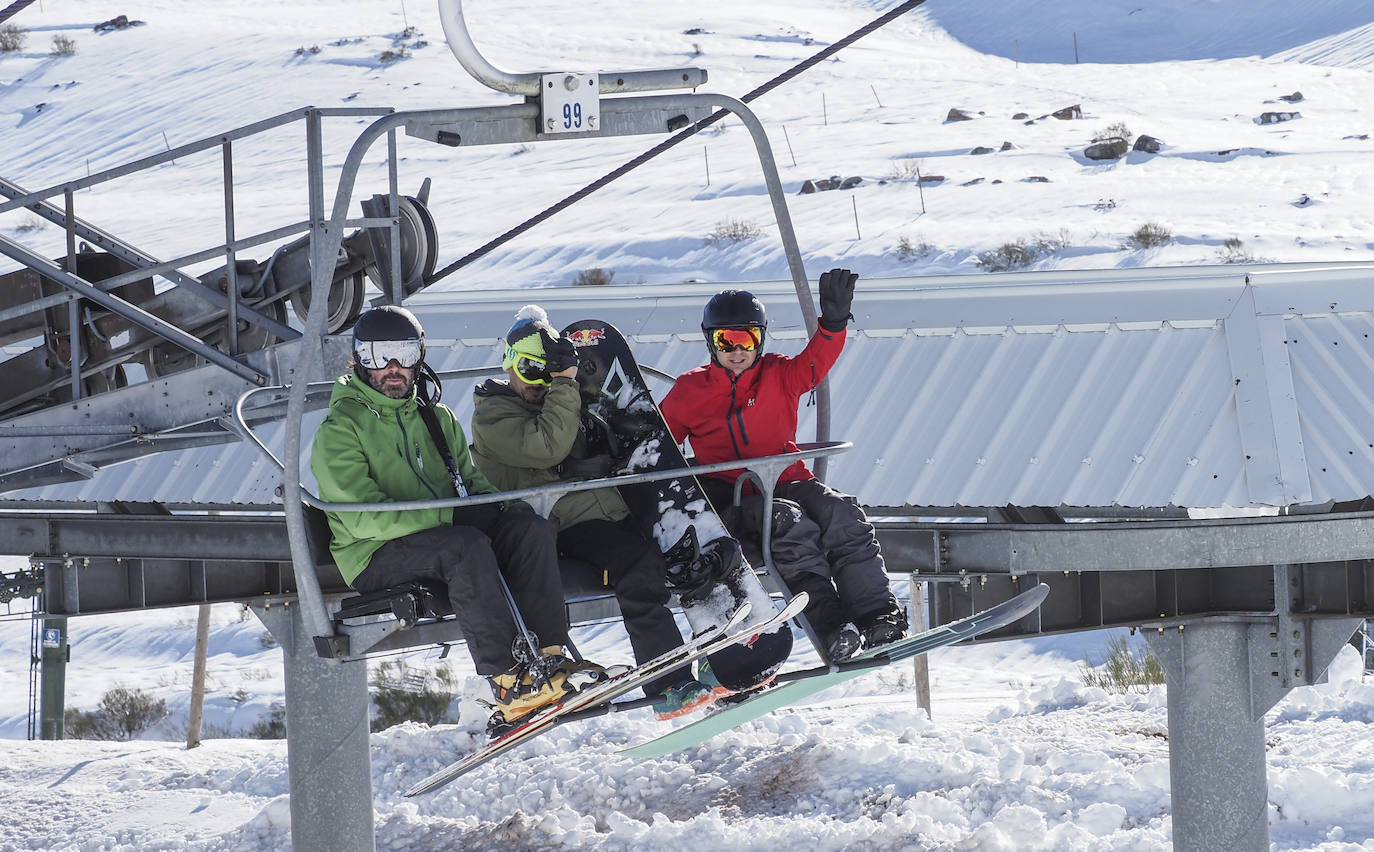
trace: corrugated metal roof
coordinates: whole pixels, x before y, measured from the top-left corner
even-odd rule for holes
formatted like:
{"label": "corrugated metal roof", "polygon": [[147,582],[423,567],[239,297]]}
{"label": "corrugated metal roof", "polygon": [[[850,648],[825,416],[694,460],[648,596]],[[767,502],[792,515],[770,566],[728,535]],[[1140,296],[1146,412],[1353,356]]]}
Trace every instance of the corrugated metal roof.
{"label": "corrugated metal roof", "polygon": [[[1363,498],[1374,491],[1374,266],[1294,265],[968,276],[862,282],[855,306],[856,324],[833,376],[832,436],[854,442],[854,450],[831,460],[828,481],[873,506],[1042,506],[1219,507],[1290,506]],[[690,284],[665,287],[594,287],[421,295],[409,303],[426,325],[431,362],[439,370],[496,365],[499,339],[520,304],[538,301],[560,326],[591,315],[609,319],[629,335],[640,361],[674,375],[706,361],[698,326],[702,303],[722,285]],[[6,500],[123,500],[263,504],[278,480],[252,449],[242,444],[166,454],[108,468],[90,482],[6,494]],[[769,305],[771,350],[795,354],[806,339],[790,282],[747,285]],[[471,411],[470,382],[449,382],[444,397],[466,423]],[[814,435],[814,408],[803,407],[801,436]],[[279,427],[261,431],[280,448]]]}

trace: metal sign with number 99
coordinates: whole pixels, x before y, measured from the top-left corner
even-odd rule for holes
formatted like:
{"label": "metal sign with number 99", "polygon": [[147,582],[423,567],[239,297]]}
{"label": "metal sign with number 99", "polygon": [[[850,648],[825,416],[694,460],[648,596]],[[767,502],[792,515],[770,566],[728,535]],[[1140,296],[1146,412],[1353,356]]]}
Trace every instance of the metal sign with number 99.
{"label": "metal sign with number 99", "polygon": [[599,108],[599,85],[598,74],[550,73],[541,76],[541,134],[573,133],[598,130],[597,115]]}

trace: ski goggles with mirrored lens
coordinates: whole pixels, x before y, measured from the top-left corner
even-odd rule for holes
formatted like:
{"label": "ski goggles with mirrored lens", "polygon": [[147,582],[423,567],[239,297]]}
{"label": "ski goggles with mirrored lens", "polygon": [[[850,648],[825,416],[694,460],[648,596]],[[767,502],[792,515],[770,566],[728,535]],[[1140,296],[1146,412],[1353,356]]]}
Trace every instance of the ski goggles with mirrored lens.
{"label": "ski goggles with mirrored lens", "polygon": [[713,330],[711,336],[712,345],[717,351],[728,352],[738,349],[749,351],[756,349],[762,342],[764,331],[763,327],[754,326],[745,328],[718,328]]}
{"label": "ski goggles with mirrored lens", "polygon": [[548,370],[546,361],[525,355],[519,355],[513,366],[518,376],[527,384],[538,385],[548,385],[551,381],[551,376]]}
{"label": "ski goggles with mirrored lens", "polygon": [[396,361],[402,368],[414,368],[423,357],[423,341],[419,339],[356,341],[354,349],[356,359],[361,366],[367,369],[376,370],[385,368],[391,361]]}

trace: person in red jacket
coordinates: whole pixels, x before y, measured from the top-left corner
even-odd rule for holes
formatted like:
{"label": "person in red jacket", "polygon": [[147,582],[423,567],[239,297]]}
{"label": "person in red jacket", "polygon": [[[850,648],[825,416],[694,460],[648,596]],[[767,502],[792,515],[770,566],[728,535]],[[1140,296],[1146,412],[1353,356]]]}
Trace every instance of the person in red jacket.
{"label": "person in red jacket", "polygon": [[[767,321],[763,304],[748,291],[730,290],[716,294],[704,307],[702,326],[711,362],[681,375],[659,406],[676,442],[689,441],[697,462],[707,464],[797,451],[798,400],[824,379],[843,349],[857,275],[846,269],[834,269],[819,276],[821,316],[818,329],[797,357],[765,352]],[[906,634],[907,618],[890,590],[876,534],[855,497],[828,487],[799,460],[781,473],[776,489],[771,536],[773,560],[793,592],[808,591],[807,618],[822,639],[831,662],[846,659],[861,649],[892,643]],[[762,517],[761,497],[750,482],[738,511],[727,509],[721,515],[734,536],[758,536]],[[742,471],[729,471],[700,477],[715,507],[731,507],[734,482]]]}

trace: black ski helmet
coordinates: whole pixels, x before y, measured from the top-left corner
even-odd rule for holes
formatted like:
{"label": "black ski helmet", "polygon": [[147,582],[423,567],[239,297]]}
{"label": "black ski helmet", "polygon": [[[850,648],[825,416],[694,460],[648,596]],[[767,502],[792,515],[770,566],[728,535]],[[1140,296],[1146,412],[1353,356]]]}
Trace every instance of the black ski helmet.
{"label": "black ski helmet", "polygon": [[424,362],[424,331],[419,321],[412,312],[402,307],[387,305],[372,308],[361,314],[353,327],[353,351],[356,359],[359,344],[380,341],[420,340],[421,345],[420,364]]}
{"label": "black ski helmet", "polygon": [[[744,328],[757,327],[766,330],[767,322],[764,305],[752,293],[742,290],[725,290],[710,298],[704,309],[701,327],[713,359],[715,350],[711,343],[712,330],[722,328]],[[761,333],[757,351],[762,354],[765,342],[765,334]]]}

